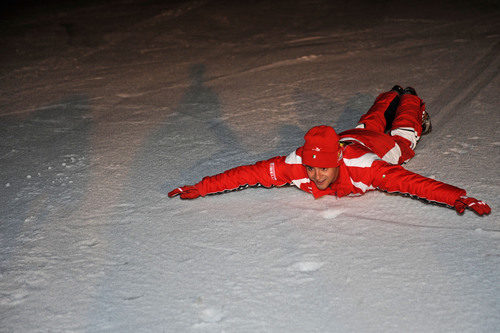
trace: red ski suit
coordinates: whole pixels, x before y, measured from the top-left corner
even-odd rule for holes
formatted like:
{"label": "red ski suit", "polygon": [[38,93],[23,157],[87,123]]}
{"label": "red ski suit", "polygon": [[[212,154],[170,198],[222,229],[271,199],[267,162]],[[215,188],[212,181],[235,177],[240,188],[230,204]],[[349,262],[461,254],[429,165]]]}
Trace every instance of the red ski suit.
{"label": "red ski suit", "polygon": [[357,128],[340,133],[340,144],[343,157],[340,164],[339,176],[327,189],[321,190],[309,179],[302,161],[302,148],[299,148],[287,156],[279,156],[250,165],[240,166],[216,175],[205,178],[195,186],[202,196],[237,189],[241,187],[259,185],[267,187],[292,184],[318,198],[325,195],[335,195],[339,197],[350,195],[360,195],[370,190],[379,190],[409,194],[420,198],[453,206],[458,197],[466,194],[465,190],[422,176],[405,169],[400,165],[413,157],[415,146],[420,137],[422,129],[422,115],[425,105],[419,97],[412,95],[402,95],[389,134],[384,133],[386,122],[384,114],[392,100],[398,96],[396,92],[392,91],[380,95],[367,113],[361,117]]}

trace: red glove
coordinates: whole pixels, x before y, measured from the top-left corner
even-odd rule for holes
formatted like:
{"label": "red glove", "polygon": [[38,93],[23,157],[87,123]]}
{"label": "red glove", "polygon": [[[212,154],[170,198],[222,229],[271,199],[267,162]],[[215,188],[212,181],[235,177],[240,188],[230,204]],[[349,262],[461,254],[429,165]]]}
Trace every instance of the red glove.
{"label": "red glove", "polygon": [[468,208],[474,211],[479,215],[488,214],[491,212],[491,208],[485,203],[474,198],[465,196],[461,196],[460,198],[455,201],[454,207],[459,214],[461,214],[466,210],[464,209]]}
{"label": "red glove", "polygon": [[168,196],[171,198],[175,196],[180,194],[181,199],[194,199],[200,196],[200,194],[198,190],[195,186],[184,186],[175,189],[168,193]]}

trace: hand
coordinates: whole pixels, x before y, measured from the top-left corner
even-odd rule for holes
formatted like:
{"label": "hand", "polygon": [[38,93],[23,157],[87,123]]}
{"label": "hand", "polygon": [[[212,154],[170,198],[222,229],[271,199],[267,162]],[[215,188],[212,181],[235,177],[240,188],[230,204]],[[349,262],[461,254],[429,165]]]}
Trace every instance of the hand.
{"label": "hand", "polygon": [[474,211],[479,215],[488,214],[491,212],[491,208],[485,203],[474,198],[465,196],[461,196],[460,198],[455,201],[454,207],[459,214],[461,214],[466,210],[464,209],[468,208]]}
{"label": "hand", "polygon": [[168,193],[168,196],[171,198],[179,194],[181,199],[194,199],[200,196],[200,194],[198,190],[195,186],[184,186],[175,189]]}

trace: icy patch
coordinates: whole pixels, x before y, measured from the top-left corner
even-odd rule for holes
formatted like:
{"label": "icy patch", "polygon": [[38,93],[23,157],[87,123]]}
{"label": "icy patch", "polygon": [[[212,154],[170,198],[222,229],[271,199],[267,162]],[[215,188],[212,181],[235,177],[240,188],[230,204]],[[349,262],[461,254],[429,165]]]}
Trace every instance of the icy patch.
{"label": "icy patch", "polygon": [[452,148],[448,149],[452,152],[454,152],[460,154],[464,154],[468,152],[467,150],[456,148]]}
{"label": "icy patch", "polygon": [[248,71],[249,73],[256,72],[264,71],[281,67],[294,65],[306,62],[310,62],[315,60],[319,58],[321,55],[317,55],[311,54],[313,55],[309,55],[296,58],[292,59],[288,59],[280,61],[275,62],[267,65],[259,66],[255,68]]}
{"label": "icy patch", "polygon": [[307,42],[313,41],[325,38],[322,36],[311,36],[313,37],[309,37],[297,39],[289,41],[286,43],[292,44],[306,42]]}
{"label": "icy patch", "polygon": [[324,267],[324,263],[322,262],[304,261],[306,262],[298,262],[291,266],[291,269],[295,271],[304,272],[311,272],[319,270],[323,265]]}
{"label": "icy patch", "polygon": [[128,98],[139,97],[145,94],[143,93],[120,93],[115,96],[117,96],[123,98]]}
{"label": "icy patch", "polygon": [[486,230],[482,228],[477,228],[473,230],[477,235],[488,236],[494,238],[500,239],[500,232],[497,230]]}
{"label": "icy patch", "polygon": [[329,209],[327,210],[322,212],[321,215],[324,218],[329,219],[333,219],[335,218],[344,212],[343,210],[339,209]]}
{"label": "icy patch", "polygon": [[458,144],[462,147],[450,148],[449,151],[452,152],[460,154],[465,154],[469,152],[470,150],[474,148],[474,146],[470,144],[466,143],[460,143]]}
{"label": "icy patch", "polygon": [[201,311],[199,316],[202,321],[208,323],[214,323],[218,322],[222,320],[224,315],[222,308],[214,307],[210,307]]}
{"label": "icy patch", "polygon": [[5,306],[16,306],[22,304],[27,301],[30,294],[28,290],[24,289],[18,289],[18,290],[10,293],[8,292],[2,293],[2,297],[0,299],[0,305]]}
{"label": "icy patch", "polygon": [[319,57],[316,55],[311,55],[307,56],[304,56],[297,59],[299,61],[312,61],[317,59]]}

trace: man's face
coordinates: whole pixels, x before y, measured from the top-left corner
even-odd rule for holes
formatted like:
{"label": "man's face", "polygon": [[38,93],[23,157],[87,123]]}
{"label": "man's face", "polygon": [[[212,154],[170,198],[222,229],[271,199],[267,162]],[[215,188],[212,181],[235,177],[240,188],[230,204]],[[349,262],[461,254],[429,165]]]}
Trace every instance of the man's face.
{"label": "man's face", "polygon": [[309,178],[315,183],[318,189],[323,190],[327,188],[331,183],[335,182],[339,174],[339,167],[331,168],[327,168],[313,167],[305,165],[306,170]]}

